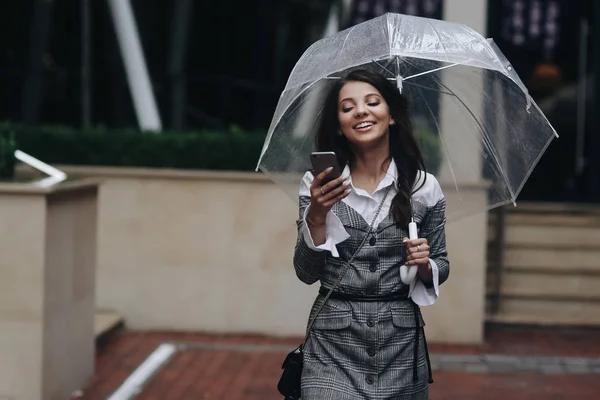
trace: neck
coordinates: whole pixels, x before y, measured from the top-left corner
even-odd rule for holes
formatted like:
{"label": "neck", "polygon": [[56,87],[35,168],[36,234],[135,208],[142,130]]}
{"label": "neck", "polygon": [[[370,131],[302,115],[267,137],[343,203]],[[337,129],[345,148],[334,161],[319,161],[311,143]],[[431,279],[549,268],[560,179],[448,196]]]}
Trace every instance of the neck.
{"label": "neck", "polygon": [[379,182],[386,173],[391,161],[389,150],[388,146],[378,148],[363,152],[355,151],[352,166],[353,173],[362,175],[368,182]]}

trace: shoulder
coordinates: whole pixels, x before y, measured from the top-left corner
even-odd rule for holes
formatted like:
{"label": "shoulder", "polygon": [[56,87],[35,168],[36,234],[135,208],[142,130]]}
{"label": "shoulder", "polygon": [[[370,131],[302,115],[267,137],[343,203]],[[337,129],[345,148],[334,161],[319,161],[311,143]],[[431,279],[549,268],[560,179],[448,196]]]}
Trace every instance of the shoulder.
{"label": "shoulder", "polygon": [[419,171],[414,187],[417,191],[412,195],[413,199],[422,203],[431,208],[441,201],[444,197],[441,187],[435,176],[429,173],[424,173],[423,171]]}
{"label": "shoulder", "polygon": [[311,171],[307,171],[302,178],[300,183],[299,190],[299,196],[309,196],[310,198],[310,187],[314,179],[314,177]]}

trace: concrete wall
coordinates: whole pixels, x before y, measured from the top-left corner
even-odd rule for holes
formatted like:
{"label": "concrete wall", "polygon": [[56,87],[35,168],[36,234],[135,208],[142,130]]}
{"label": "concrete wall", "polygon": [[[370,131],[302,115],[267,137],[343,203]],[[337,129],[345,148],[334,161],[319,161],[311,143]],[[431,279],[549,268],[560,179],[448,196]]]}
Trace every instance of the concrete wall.
{"label": "concrete wall", "polygon": [[[242,173],[70,167],[60,166],[71,177],[102,177],[99,199],[97,306],[116,310],[122,314],[128,327],[136,329],[196,330],[218,332],[263,333],[273,335],[302,335],[308,313],[318,287],[305,285],[296,278],[291,262],[296,236],[297,208],[291,199],[259,173]],[[425,310],[429,340],[441,342],[478,342],[482,341],[487,213],[448,226],[448,241],[451,263],[451,278],[443,287],[441,297],[436,305]],[[485,202],[485,191],[475,188],[466,198],[475,203]]]}
{"label": "concrete wall", "polygon": [[94,372],[94,354],[95,268],[97,187],[95,183],[80,182],[60,185],[51,189],[44,189],[25,184],[0,184],[0,310],[0,398],[15,400],[65,400],[75,390],[82,387]]}

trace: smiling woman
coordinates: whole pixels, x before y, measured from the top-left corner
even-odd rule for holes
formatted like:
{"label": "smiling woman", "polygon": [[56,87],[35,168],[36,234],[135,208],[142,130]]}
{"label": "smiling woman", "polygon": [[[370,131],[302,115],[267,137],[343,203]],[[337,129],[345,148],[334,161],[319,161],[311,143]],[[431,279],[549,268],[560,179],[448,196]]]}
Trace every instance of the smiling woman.
{"label": "smiling woman", "polygon": [[[304,345],[301,384],[301,399],[427,399],[432,376],[419,306],[433,305],[439,294],[439,287],[449,276],[449,266],[445,243],[445,199],[436,178],[426,172],[422,156],[415,140],[408,112],[408,101],[387,78],[368,70],[355,70],[334,84],[326,99],[316,140],[317,151],[333,151],[344,169],[340,178],[325,183],[328,171],[313,176],[310,171],[305,174],[299,189],[298,237],[294,255],[294,265],[298,278],[309,285],[320,280],[321,288],[310,315],[307,340]],[[417,271],[415,281],[404,283],[399,270],[403,264]],[[413,220],[418,226],[419,238],[409,241],[408,223]]]}
{"label": "smiling woman", "polygon": [[[325,104],[322,121],[316,139],[317,151],[334,151],[338,156],[338,161],[341,166],[354,164],[353,179],[361,181],[368,187],[381,180],[381,175],[385,173],[392,158],[400,172],[396,183],[398,194],[392,202],[392,213],[397,221],[404,224],[410,223],[410,198],[419,171],[426,171],[422,155],[413,134],[413,128],[408,111],[408,99],[400,93],[394,85],[383,76],[366,70],[355,70],[337,83],[330,92]],[[374,174],[370,184],[364,173],[364,169],[362,165],[365,156],[370,159],[368,163],[373,166],[371,160],[376,159],[382,160],[381,165],[374,165],[375,171],[371,170],[368,174]],[[357,125],[366,121],[372,122],[374,127],[362,130],[356,129]]]}

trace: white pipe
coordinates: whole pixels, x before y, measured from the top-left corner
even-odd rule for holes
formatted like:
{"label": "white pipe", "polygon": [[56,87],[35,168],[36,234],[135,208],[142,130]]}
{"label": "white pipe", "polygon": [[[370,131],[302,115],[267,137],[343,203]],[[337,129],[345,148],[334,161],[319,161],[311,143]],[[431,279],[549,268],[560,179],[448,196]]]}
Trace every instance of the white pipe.
{"label": "white pipe", "polygon": [[66,179],[67,175],[63,172],[41,161],[36,158],[25,153],[19,150],[15,150],[14,156],[19,160],[44,173],[50,176],[49,177],[41,181],[40,186],[47,186],[51,184],[58,183]]}
{"label": "white pipe", "polygon": [[328,20],[327,20],[324,32],[323,37],[327,37],[333,35],[339,31],[339,7],[337,3],[334,3],[331,7],[329,13]]}
{"label": "white pipe", "polygon": [[109,7],[111,11],[116,33],[122,56],[138,122],[140,129],[150,131],[158,131],[162,130],[162,126],[145,61],[130,0],[108,0]]}
{"label": "white pipe", "polygon": [[177,345],[163,343],[141,364],[107,400],[127,400],[132,399],[139,393],[150,378],[177,352]]}

